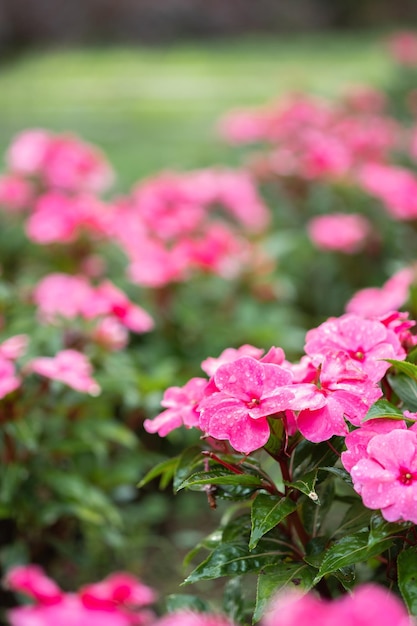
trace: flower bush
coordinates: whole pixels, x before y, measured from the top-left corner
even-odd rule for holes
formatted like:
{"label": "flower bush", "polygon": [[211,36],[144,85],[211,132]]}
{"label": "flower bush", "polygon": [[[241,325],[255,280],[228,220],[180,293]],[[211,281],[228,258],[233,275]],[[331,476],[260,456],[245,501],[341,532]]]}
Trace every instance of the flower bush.
{"label": "flower bush", "polygon": [[[135,184],[129,193],[111,196],[113,169],[102,152],[76,136],[35,129],[20,132],[6,152],[6,171],[0,179],[0,454],[3,472],[0,488],[0,567],[5,576],[0,605],[10,626],[84,625],[211,626],[294,624],[304,620],[322,624],[410,626],[417,613],[414,570],[417,553],[417,337],[415,193],[417,183],[415,110],[412,81],[415,76],[415,41],[409,32],[388,43],[404,81],[383,90],[363,86],[350,89],[333,102],[297,94],[266,106],[228,113],[218,126],[223,138],[243,150],[241,167],[218,166],[186,172],[163,172]],[[198,593],[174,593],[163,572],[189,550],[187,584],[196,583]],[[157,492],[157,482],[183,497]],[[22,594],[30,597],[29,604],[18,606]]]}

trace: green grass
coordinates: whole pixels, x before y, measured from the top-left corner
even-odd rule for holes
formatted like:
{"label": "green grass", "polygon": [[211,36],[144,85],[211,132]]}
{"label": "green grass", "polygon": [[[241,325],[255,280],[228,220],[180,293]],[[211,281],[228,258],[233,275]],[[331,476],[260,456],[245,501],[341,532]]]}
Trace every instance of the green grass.
{"label": "green grass", "polygon": [[0,147],[3,151],[14,134],[26,127],[44,127],[59,131],[70,130],[99,145],[107,152],[119,175],[119,188],[124,190],[135,180],[164,168],[188,168],[211,165],[216,162],[233,163],[237,158],[235,151],[222,145],[215,137],[214,126],[217,118],[230,108],[261,104],[289,90],[300,90],[329,95],[336,94],[348,84],[368,82],[377,84],[384,80],[391,67],[381,44],[381,34],[356,33],[285,38],[252,38],[183,44],[161,48],[93,48],[78,50],[32,51],[0,67]]}

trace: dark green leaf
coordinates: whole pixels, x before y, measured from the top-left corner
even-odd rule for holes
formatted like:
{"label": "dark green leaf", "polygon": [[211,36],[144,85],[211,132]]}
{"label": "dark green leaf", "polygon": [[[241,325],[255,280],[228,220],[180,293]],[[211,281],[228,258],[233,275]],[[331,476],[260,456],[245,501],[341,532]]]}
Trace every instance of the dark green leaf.
{"label": "dark green leaf", "polygon": [[272,566],[265,567],[260,573],[258,577],[256,607],[254,615],[254,622],[258,621],[262,616],[272,596],[279,590],[283,591],[288,588],[298,587],[307,591],[312,588],[316,572],[314,568],[303,562],[293,563],[288,563],[282,562]]}
{"label": "dark green leaf", "polygon": [[293,463],[294,471],[294,478],[299,479],[303,474],[322,466],[330,466],[335,464],[340,458],[340,452],[344,447],[344,438],[340,437],[333,437],[332,440],[319,443],[313,443],[303,439],[297,446],[294,453],[294,459]]}
{"label": "dark green leaf", "polygon": [[203,463],[204,457],[203,459],[201,448],[194,446],[187,449],[178,457],[178,461],[176,465],[173,483],[174,492],[177,492],[181,488],[180,486],[191,473],[195,470],[197,465]]}
{"label": "dark green leaf", "polygon": [[401,400],[405,403],[405,407],[411,411],[417,411],[417,384],[414,380],[403,374],[395,375],[388,375],[388,381],[391,387]]}
{"label": "dark green leaf", "polygon": [[346,536],[335,542],[327,551],[324,555],[317,578],[316,577],[315,584],[324,576],[337,570],[360,562],[364,562],[372,557],[382,553],[392,544],[392,540],[388,538],[384,539],[375,543],[371,546],[368,545],[369,534],[367,530],[361,531],[353,535]]}
{"label": "dark green leaf", "polygon": [[355,497],[345,514],[341,522],[335,530],[332,536],[338,536],[355,533],[361,530],[364,530],[369,527],[372,511],[364,507],[362,501]]}
{"label": "dark green leaf", "polygon": [[345,470],[341,468],[333,467],[322,467],[318,468],[322,471],[325,471],[330,473],[336,476],[342,480],[344,482],[350,486],[352,486],[352,480],[350,474]]}
{"label": "dark green leaf", "polygon": [[249,551],[247,542],[239,540],[229,543],[222,543],[190,574],[184,582],[187,583],[194,583],[201,580],[215,579],[224,576],[233,576],[261,571],[265,566],[277,563],[285,556],[292,557],[293,553],[292,547],[282,540],[268,539],[263,538],[259,542],[254,550]]}
{"label": "dark green leaf", "polygon": [[404,534],[407,529],[411,527],[411,522],[395,523],[386,521],[380,513],[374,513],[371,518],[370,522],[370,526],[368,544],[370,547],[378,543],[382,540],[393,535]]}
{"label": "dark green leaf", "polygon": [[373,419],[388,418],[396,420],[403,420],[404,416],[401,410],[386,400],[385,399],[381,399],[371,406],[367,413],[361,422],[365,422]]}
{"label": "dark green leaf", "polygon": [[250,474],[238,474],[234,473],[229,470],[222,468],[223,469],[212,470],[205,472],[196,472],[182,482],[177,488],[177,490],[208,485],[243,485],[257,487],[262,487],[262,479],[258,476]]}
{"label": "dark green leaf", "polygon": [[403,373],[409,377],[417,381],[417,365],[414,364],[407,361],[402,361],[391,359],[384,359],[388,362],[393,366],[394,366],[396,370]]}
{"label": "dark green leaf", "polygon": [[268,422],[270,427],[270,436],[267,442],[264,447],[267,452],[273,455],[277,453],[281,450],[284,433],[284,427],[282,419],[272,418],[268,418]]}
{"label": "dark green leaf", "polygon": [[398,574],[398,582],[400,591],[410,613],[415,616],[417,615],[417,572],[416,568],[417,556],[417,546],[413,546],[400,553],[397,560]]}
{"label": "dark green leaf", "polygon": [[258,493],[253,502],[251,512],[252,526],[249,544],[249,549],[253,549],[257,544],[260,538],[277,525],[291,513],[296,510],[296,504],[288,498],[280,498],[262,493]]}

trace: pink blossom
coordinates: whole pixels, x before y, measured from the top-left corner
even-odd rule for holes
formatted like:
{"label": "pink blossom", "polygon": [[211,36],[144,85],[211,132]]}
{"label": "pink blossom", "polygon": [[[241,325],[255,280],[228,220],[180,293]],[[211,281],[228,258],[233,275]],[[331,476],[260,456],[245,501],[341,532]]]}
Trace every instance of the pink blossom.
{"label": "pink blossom", "polygon": [[7,211],[11,213],[19,213],[30,207],[33,197],[33,189],[31,183],[18,175],[11,174],[0,177],[0,205]]}
{"label": "pink blossom", "polygon": [[26,594],[41,604],[47,606],[59,603],[63,597],[63,593],[53,580],[46,576],[41,567],[34,565],[24,565],[15,567],[8,572],[5,578],[5,582],[7,586],[16,591]]}
{"label": "pink blossom", "polygon": [[54,134],[42,129],[33,129],[19,134],[13,141],[7,153],[7,163],[10,170],[23,175],[37,176],[45,186],[70,191],[88,191],[97,192],[106,189],[113,180],[113,172],[103,154],[95,147],[83,141],[74,135]]}
{"label": "pink blossom", "polygon": [[365,85],[356,85],[348,87],[343,96],[343,104],[350,110],[361,113],[373,114],[382,113],[385,109],[387,105],[387,99],[385,93],[369,85],[363,84]]}
{"label": "pink blossom", "polygon": [[414,271],[411,267],[406,267],[396,273],[380,287],[372,287],[363,289],[357,292],[349,301],[346,306],[346,312],[352,313],[368,317],[378,317],[384,315],[401,307],[408,300],[410,287],[414,281]]}
{"label": "pink blossom", "polygon": [[358,214],[348,214],[336,213],[331,215],[318,216],[310,220],[307,226],[309,236],[313,242],[318,248],[326,250],[336,250],[348,254],[353,254],[362,250],[371,231],[370,224],[366,218]]}
{"label": "pink blossom", "polygon": [[102,581],[85,586],[79,591],[80,597],[86,608],[112,610],[119,606],[133,609],[145,606],[153,603],[156,599],[156,595],[153,589],[145,585],[130,574],[125,572],[114,572]]}
{"label": "pink blossom", "polygon": [[371,509],[380,509],[382,514],[385,519],[392,522],[402,520],[417,523],[417,433],[413,430],[394,429],[387,433],[378,434],[371,438],[366,448],[366,454],[350,470],[355,489],[361,496],[365,506]]}
{"label": "pink blossom", "polygon": [[144,421],[144,427],[147,432],[152,433],[158,432],[159,435],[163,437],[173,430],[183,425],[189,428],[195,426],[199,426],[199,417],[196,408],[198,404],[203,397],[207,384],[207,380],[202,378],[192,378],[182,387],[170,387],[165,391],[161,405],[167,409],[151,420],[148,419]]}
{"label": "pink blossom", "polygon": [[214,372],[213,381],[217,391],[206,397],[199,403],[198,410],[200,414],[200,428],[209,436],[222,440],[229,440],[231,445],[240,452],[247,454],[265,445],[269,437],[270,433],[267,417],[286,410],[290,405],[295,396],[289,388],[292,382],[292,374],[279,365],[268,363],[262,363],[251,357],[245,356],[222,365]]}
{"label": "pink blossom", "polygon": [[201,367],[207,375],[212,376],[220,365],[233,361],[242,356],[250,356],[256,359],[260,359],[265,351],[256,347],[246,344],[236,349],[234,348],[226,348],[217,358],[209,357],[201,363]]}
{"label": "pink blossom", "polygon": [[53,273],[44,277],[36,286],[33,292],[33,299],[39,310],[40,319],[45,322],[49,323],[53,322],[60,317],[72,319],[80,315],[85,303],[93,299],[93,289],[83,275],[72,275],[61,273]]}
{"label": "pink blossom", "polygon": [[252,143],[263,140],[267,134],[267,130],[268,120],[258,110],[254,109],[253,111],[247,110],[240,110],[232,111],[225,115],[218,123],[218,132],[220,136],[231,144]]}
{"label": "pink blossom", "polygon": [[228,620],[225,616],[207,613],[197,613],[183,610],[166,615],[155,622],[153,626],[233,626],[232,622]]}
{"label": "pink blossom", "polygon": [[83,231],[96,236],[105,236],[109,234],[112,217],[110,208],[96,198],[88,195],[70,197],[59,191],[51,191],[39,197],[35,205],[33,213],[29,217],[26,223],[26,232],[28,237],[36,243],[44,245],[55,243],[72,243]]}
{"label": "pink blossom", "polygon": [[127,296],[110,281],[107,280],[100,284],[93,292],[93,297],[84,301],[81,311],[86,317],[101,315],[112,315],[120,321],[124,325],[131,330],[138,333],[148,332],[153,328],[154,324],[153,320],[149,314],[139,306],[131,303]]}
{"label": "pink blossom", "polygon": [[341,352],[353,360],[357,368],[363,371],[372,381],[377,382],[382,379],[390,365],[382,359],[405,359],[405,353],[396,334],[377,320],[370,320],[354,314],[346,314],[338,318],[330,318],[318,327],[307,332],[306,337],[305,351],[317,366],[326,354]]}
{"label": "pink blossom", "polygon": [[0,344],[0,357],[11,360],[15,360],[24,355],[27,349],[29,341],[28,335],[20,334],[11,337],[7,339]]}
{"label": "pink blossom", "polygon": [[36,175],[42,168],[51,139],[51,134],[45,130],[39,129],[33,129],[24,131],[16,136],[8,150],[6,157],[7,164],[10,170],[14,172],[29,176]]}
{"label": "pink blossom", "polygon": [[36,601],[35,605],[16,608],[7,613],[11,626],[148,626],[155,621],[154,613],[142,607],[154,601],[155,595],[151,589],[127,573],[121,572],[114,573],[102,582],[86,586],[77,593],[63,593],[56,584],[44,574],[40,567],[33,565],[17,566],[8,572],[5,583],[12,589],[26,594]]}
{"label": "pink blossom", "polygon": [[298,428],[305,438],[313,442],[319,442],[327,440],[333,436],[345,436],[348,432],[346,420],[358,426],[372,404],[381,397],[382,393],[381,389],[369,379],[365,372],[359,368],[353,360],[342,353],[330,353],[321,363],[317,378],[316,385],[310,385],[310,406],[302,409],[295,417]]}
{"label": "pink blossom", "polygon": [[417,34],[412,31],[401,31],[391,36],[388,42],[388,49],[395,61],[401,65],[413,67],[417,65]]}
{"label": "pink blossom", "polygon": [[389,214],[396,219],[401,220],[406,220],[415,219],[417,215],[417,177],[410,171],[405,168],[396,166],[373,163],[368,163],[362,167],[359,173],[359,183],[365,191],[378,198],[383,202],[386,209]]}
{"label": "pink blossom", "polygon": [[345,439],[346,451],[342,452],[341,458],[343,465],[349,473],[352,468],[358,461],[367,456],[366,453],[367,446],[370,441],[375,435],[389,432],[396,429],[406,429],[406,422],[392,419],[373,419],[365,422],[358,428],[348,433]]}
{"label": "pink blossom", "polygon": [[20,377],[16,375],[16,372],[14,363],[3,355],[0,355],[0,399],[11,393],[21,386],[21,382]]}
{"label": "pink blossom", "polygon": [[396,596],[384,588],[371,584],[366,584],[355,589],[352,594],[346,595],[331,601],[322,599],[310,593],[305,595],[296,591],[292,591],[278,594],[273,601],[261,622],[261,626],[298,626],[306,624],[310,626],[334,626],[338,624],[342,626],[412,626],[412,620],[408,614],[405,607]]}
{"label": "pink blossom", "polygon": [[96,343],[109,350],[120,350],[126,347],[128,343],[128,332],[125,326],[124,326],[116,319],[110,316],[106,316],[98,321],[91,333],[91,337]]}
{"label": "pink blossom", "polygon": [[99,386],[95,380],[91,377],[92,367],[86,356],[75,350],[69,349],[58,352],[55,357],[38,357],[30,361],[27,365],[27,371],[36,373],[50,379],[62,382],[78,391],[88,393],[92,395],[98,395],[101,391]]}

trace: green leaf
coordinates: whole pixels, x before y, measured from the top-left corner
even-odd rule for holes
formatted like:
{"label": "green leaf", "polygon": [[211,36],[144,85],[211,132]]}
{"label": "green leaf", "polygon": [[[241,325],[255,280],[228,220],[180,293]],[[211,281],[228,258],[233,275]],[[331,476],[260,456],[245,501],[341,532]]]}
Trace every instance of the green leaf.
{"label": "green leaf", "polygon": [[413,546],[400,553],[397,560],[398,576],[398,583],[401,594],[408,609],[412,616],[417,616],[417,572],[416,568],[417,556],[417,546]]}
{"label": "green leaf", "polygon": [[247,623],[245,619],[245,606],[244,599],[245,595],[243,582],[243,578],[240,576],[235,576],[228,581],[225,587],[223,598],[223,613],[228,617],[231,622],[238,624]]}
{"label": "green leaf", "polygon": [[277,453],[281,450],[284,433],[284,427],[282,419],[272,418],[268,418],[268,423],[270,427],[270,436],[267,442],[264,447],[267,452],[273,455]]}
{"label": "green leaf", "polygon": [[326,472],[330,473],[336,476],[342,480],[347,484],[352,487],[352,480],[350,474],[345,470],[341,468],[333,467],[320,467],[319,469]]}
{"label": "green leaf", "polygon": [[296,504],[290,498],[279,498],[262,493],[258,493],[252,504],[251,515],[252,523],[251,534],[249,544],[249,550],[255,548],[260,538],[277,525],[290,514],[296,510]]}
{"label": "green leaf", "polygon": [[330,466],[335,464],[340,458],[340,452],[345,446],[343,437],[333,437],[332,440],[319,443],[313,443],[303,439],[296,447],[294,454],[293,464],[294,470],[294,478],[299,479],[303,474],[322,466]]}
{"label": "green leaf", "polygon": [[355,497],[354,496],[353,502],[346,512],[341,522],[335,530],[332,536],[336,537],[350,533],[350,534],[364,530],[369,527],[372,511],[364,507],[362,501]]}
{"label": "green leaf", "polygon": [[294,563],[288,563],[282,562],[276,565],[267,567],[262,570],[258,577],[257,589],[256,606],[254,614],[254,622],[258,621],[262,616],[271,598],[278,590],[282,591],[291,588],[298,587],[306,591],[310,590],[313,586],[313,582],[316,574],[316,570],[304,562]]}
{"label": "green leaf", "polygon": [[317,492],[316,494],[315,485],[317,480],[318,468],[317,469],[312,470],[297,480],[293,482],[285,482],[285,486],[286,485],[295,489],[301,492],[306,495],[316,504],[320,504],[319,498]]}
{"label": "green leaf", "polygon": [[251,552],[249,551],[247,542],[240,540],[220,544],[186,579],[184,583],[194,583],[203,580],[215,579],[225,576],[235,576],[243,574],[260,572],[266,566],[275,564],[280,561],[284,557],[293,557],[293,552],[292,547],[283,540],[266,538],[262,538]]}
{"label": "green leaf", "polygon": [[180,486],[198,465],[203,463],[204,457],[203,458],[201,448],[194,446],[193,447],[186,449],[178,458],[173,481],[173,486],[175,494],[181,488]]}
{"label": "green leaf", "polygon": [[391,387],[401,400],[405,403],[405,407],[411,411],[417,411],[417,384],[414,380],[403,374],[388,376],[388,381]]}
{"label": "green leaf", "polygon": [[209,612],[211,609],[208,603],[197,596],[190,594],[169,594],[166,599],[166,609],[167,613],[170,613],[182,610],[190,611],[195,612]]}
{"label": "green leaf", "polygon": [[315,584],[324,576],[337,570],[353,564],[366,561],[372,557],[380,554],[392,545],[392,540],[388,538],[375,542],[370,547],[368,543],[369,537],[369,532],[365,530],[352,535],[345,536],[334,543],[324,554],[322,562],[317,576],[315,580]]}
{"label": "green leaf", "polygon": [[225,468],[220,469],[193,473],[190,477],[186,479],[178,486],[177,490],[208,485],[241,485],[252,486],[255,488],[261,488],[263,483],[261,477],[249,474],[236,474]]}
{"label": "green leaf", "polygon": [[401,372],[417,381],[417,365],[414,364],[407,361],[402,361],[391,359],[383,359],[388,362],[393,366],[394,366],[397,371]]}
{"label": "green leaf", "polygon": [[394,523],[386,521],[380,513],[374,513],[371,518],[370,523],[368,546],[372,546],[386,538],[393,535],[401,535],[405,533],[405,531],[409,529],[412,524],[411,522]]}
{"label": "green leaf", "polygon": [[177,466],[178,462],[178,457],[174,457],[161,462],[153,467],[142,479],[138,484],[138,488],[141,488],[150,482],[157,477],[161,476],[161,485],[164,484],[164,487],[170,481],[173,476]]}
{"label": "green leaf", "polygon": [[404,420],[404,416],[401,410],[386,400],[382,399],[376,402],[372,405],[363,419],[362,423],[372,419],[388,418],[396,420]]}

